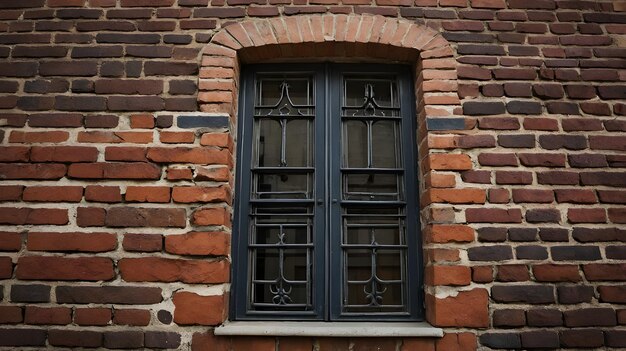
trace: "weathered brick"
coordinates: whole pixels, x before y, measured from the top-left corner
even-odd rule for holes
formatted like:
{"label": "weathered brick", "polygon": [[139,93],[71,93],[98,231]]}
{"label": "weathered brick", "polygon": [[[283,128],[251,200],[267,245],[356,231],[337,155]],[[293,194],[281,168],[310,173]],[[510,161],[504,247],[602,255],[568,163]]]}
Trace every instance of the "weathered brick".
{"label": "weathered brick", "polygon": [[225,299],[223,295],[205,296],[190,292],[181,291],[174,294],[173,298],[174,306],[174,322],[180,325],[217,325],[222,323],[226,316]]}
{"label": "weathered brick", "polygon": [[32,256],[19,257],[17,262],[16,275],[17,279],[34,280],[81,280],[92,281],[111,280],[115,275],[113,269],[113,263],[110,258],[100,257],[84,257],[76,258],[54,257]]}
{"label": "weathered brick", "polygon": [[113,207],[106,211],[105,225],[112,227],[185,227],[187,220],[184,209],[170,208],[147,208],[125,207]]}
{"label": "weathered brick", "polygon": [[563,314],[564,316],[565,325],[569,327],[594,326],[616,326],[616,316],[615,311],[611,308],[581,308],[581,309],[565,311]]}
{"label": "weathered brick", "polygon": [[496,302],[511,303],[516,303],[514,302],[533,304],[545,304],[554,303],[554,296],[553,287],[542,285],[517,285],[513,286],[501,285],[496,285],[491,288],[492,297]]}
{"label": "weathered brick", "polygon": [[162,301],[161,288],[153,287],[131,286],[73,286],[68,285],[64,286],[57,286],[55,290],[58,303],[87,304],[92,303],[101,304],[155,304]]}
{"label": "weathered brick", "polygon": [[[440,326],[481,327],[486,327],[489,323],[489,319],[487,307],[488,305],[488,292],[484,289],[477,288],[472,290],[461,292],[454,297],[440,299],[430,295],[426,296],[427,305],[432,306],[428,310],[429,320],[434,324]],[[460,306],[465,306],[465,308],[460,308]],[[452,311],[457,311],[457,313],[452,313]]]}
{"label": "weathered brick", "polygon": [[168,282],[179,281],[187,283],[222,283],[227,281],[229,277],[229,265],[227,261],[180,260],[160,258],[124,258],[117,263],[120,270],[122,278],[126,281],[155,281]]}

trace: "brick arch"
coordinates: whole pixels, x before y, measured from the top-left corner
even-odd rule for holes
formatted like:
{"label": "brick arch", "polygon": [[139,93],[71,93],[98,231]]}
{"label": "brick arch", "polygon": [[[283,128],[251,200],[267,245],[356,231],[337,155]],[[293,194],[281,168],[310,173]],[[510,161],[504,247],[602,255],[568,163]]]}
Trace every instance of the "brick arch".
{"label": "brick arch", "polygon": [[[431,171],[444,170],[460,171],[472,168],[469,156],[460,154],[452,155],[431,152],[429,148],[433,134],[440,131],[462,130],[473,127],[460,115],[461,107],[458,94],[457,65],[451,45],[436,30],[402,19],[370,15],[346,15],[324,14],[246,20],[227,25],[217,32],[203,50],[199,79],[198,103],[203,112],[228,116],[232,123],[231,133],[235,138],[236,130],[239,72],[240,64],[297,60],[304,61],[334,60],[341,61],[371,61],[411,64],[414,70],[418,134],[417,138],[419,154],[420,192],[422,196],[424,249],[431,247],[433,242],[430,238],[435,230],[441,230],[443,226],[430,223],[442,223],[437,218],[437,210],[430,207],[431,203],[444,201],[431,200],[433,185],[442,179],[434,180]],[[436,310],[449,314],[449,305],[456,309],[454,297],[452,301],[439,298],[437,282],[445,272],[437,270],[429,254],[424,252],[425,258],[427,320],[434,325],[470,327],[483,326],[487,309],[485,296],[481,290],[479,298],[469,290],[470,297],[479,301],[480,322],[475,324],[475,309],[470,308],[470,324],[451,323],[445,318],[441,320]],[[454,225],[453,231],[462,231],[459,225]]]}

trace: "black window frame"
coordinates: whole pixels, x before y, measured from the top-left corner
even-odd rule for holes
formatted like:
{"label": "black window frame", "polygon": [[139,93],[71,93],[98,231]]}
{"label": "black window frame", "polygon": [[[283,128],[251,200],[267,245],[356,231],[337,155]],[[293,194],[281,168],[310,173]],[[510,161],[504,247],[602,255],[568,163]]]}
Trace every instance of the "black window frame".
{"label": "black window frame", "polygon": [[[420,321],[424,319],[424,307],[422,253],[419,217],[419,202],[417,162],[418,158],[416,139],[417,128],[415,106],[414,81],[410,66],[402,65],[372,64],[317,63],[313,64],[259,64],[242,66],[240,85],[237,146],[236,179],[232,248],[232,275],[230,312],[231,320],[357,321]],[[248,310],[249,294],[249,262],[248,237],[251,184],[251,174],[253,117],[256,75],[282,72],[311,74],[315,80],[315,116],[314,131],[315,135],[314,158],[315,165],[314,182],[324,186],[313,197],[315,235],[313,239],[315,264],[313,268],[314,280],[312,291],[315,300],[311,312],[279,311],[252,311]],[[341,266],[341,235],[330,235],[334,228],[341,230],[340,180],[341,174],[341,101],[342,76],[347,74],[356,75],[394,75],[397,79],[400,106],[403,173],[407,255],[406,269],[407,287],[407,311],[402,313],[342,313],[342,273],[335,270]]]}

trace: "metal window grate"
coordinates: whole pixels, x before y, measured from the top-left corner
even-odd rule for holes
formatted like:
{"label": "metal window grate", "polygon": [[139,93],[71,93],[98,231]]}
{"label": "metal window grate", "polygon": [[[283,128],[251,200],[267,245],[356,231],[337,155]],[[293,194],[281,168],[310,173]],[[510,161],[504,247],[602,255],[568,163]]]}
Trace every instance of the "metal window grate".
{"label": "metal window grate", "polygon": [[405,67],[390,66],[324,64],[320,65],[263,65],[246,67],[243,73],[240,123],[233,263],[233,319],[346,320],[418,320],[422,318],[419,255],[416,177],[413,103],[408,71]]}

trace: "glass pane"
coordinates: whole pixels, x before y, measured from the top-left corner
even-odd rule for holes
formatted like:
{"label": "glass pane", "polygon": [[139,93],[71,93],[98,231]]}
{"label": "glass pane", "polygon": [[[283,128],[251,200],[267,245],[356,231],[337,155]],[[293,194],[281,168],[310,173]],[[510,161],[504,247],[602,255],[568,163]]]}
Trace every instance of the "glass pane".
{"label": "glass pane", "polygon": [[400,245],[400,231],[398,227],[364,227],[348,226],[345,242],[347,244],[358,245],[356,244],[367,245],[372,244],[373,241],[381,245]]}
{"label": "glass pane", "polygon": [[255,193],[257,198],[276,198],[305,199],[311,197],[311,174],[303,174],[283,173],[279,174],[265,173],[255,173],[256,182]]}
{"label": "glass pane", "polygon": [[279,278],[279,250],[274,248],[270,249],[266,249],[254,249],[253,252],[254,252],[253,259],[255,270],[255,280],[275,280]]}
{"label": "glass pane", "polygon": [[347,260],[346,264],[347,276],[349,281],[366,281],[370,279],[372,274],[372,266],[371,268],[372,255],[371,250],[367,249],[352,249],[346,250],[346,254]]}
{"label": "glass pane", "polygon": [[284,244],[306,244],[310,242],[308,228],[303,226],[299,227],[290,227],[284,226],[281,234],[280,226],[264,226],[258,225],[255,227],[256,235],[256,244],[279,244],[281,241],[281,235],[283,233],[282,240]]}
{"label": "glass pane", "polygon": [[350,120],[344,122],[345,134],[348,138],[344,142],[345,151],[347,160],[347,167],[354,168],[364,168],[368,167],[368,149],[367,124],[361,121]]}
{"label": "glass pane", "polygon": [[373,98],[377,105],[381,107],[398,107],[398,98],[397,89],[395,81],[386,79],[369,79],[347,78],[345,80],[345,97],[344,106],[355,107],[361,107],[369,98]]}
{"label": "glass pane", "polygon": [[284,265],[283,270],[284,278],[290,281],[307,281],[307,249],[284,249]]}
{"label": "glass pane", "polygon": [[283,104],[288,103],[288,97],[294,105],[312,105],[314,89],[311,78],[283,78],[277,77],[275,78],[261,78],[257,80],[257,101],[254,103],[258,106],[275,106],[279,104]]}
{"label": "glass pane", "polygon": [[311,127],[312,121],[308,120],[298,119],[296,120],[288,120],[286,126],[286,146],[285,150],[286,160],[286,166],[291,167],[309,167],[313,166],[311,159],[312,150],[314,149],[313,140],[314,140],[311,135]]}
{"label": "glass pane", "polygon": [[311,207],[271,207],[253,207],[251,215],[256,218],[256,224],[291,224],[296,223],[307,224],[311,223],[312,211]]}
{"label": "glass pane", "polygon": [[253,284],[254,288],[254,293],[253,302],[259,304],[269,304],[269,306],[255,306],[255,310],[264,310],[268,311],[275,310],[278,308],[287,310],[292,309],[305,310],[307,307],[292,307],[293,304],[308,304],[307,297],[307,284],[290,284],[283,282],[281,283],[257,283]]}
{"label": "glass pane", "polygon": [[393,174],[344,174],[344,198],[351,200],[398,200],[400,197],[398,193],[398,177]]}
{"label": "glass pane", "polygon": [[278,121],[269,119],[262,119],[257,121],[258,135],[258,144],[256,148],[256,154],[258,155],[257,164],[260,167],[276,167],[280,166],[281,156],[282,130],[280,123]]}
{"label": "glass pane", "polygon": [[372,162],[374,167],[381,168],[394,168],[398,167],[397,162],[397,154],[399,138],[397,127],[398,123],[395,121],[378,121],[372,124]]}
{"label": "glass pane", "polygon": [[399,250],[390,250],[378,249],[376,256],[376,273],[378,278],[384,280],[402,280],[402,268],[401,270],[403,252]]}

